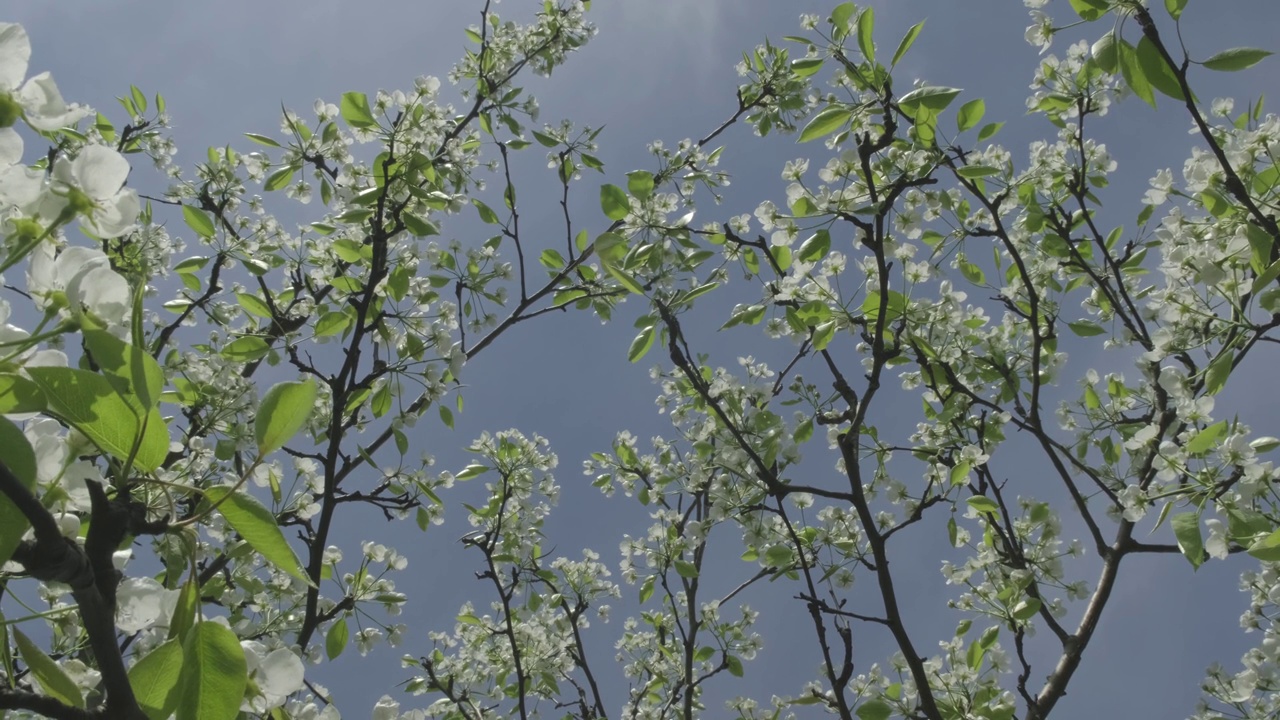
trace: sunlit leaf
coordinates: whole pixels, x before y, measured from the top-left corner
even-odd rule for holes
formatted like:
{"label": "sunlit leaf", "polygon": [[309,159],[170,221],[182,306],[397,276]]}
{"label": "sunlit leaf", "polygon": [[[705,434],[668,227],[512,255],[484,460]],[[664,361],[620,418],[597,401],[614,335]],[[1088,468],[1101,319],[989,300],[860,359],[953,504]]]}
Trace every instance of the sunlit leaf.
{"label": "sunlit leaf", "polygon": [[209,620],[195,624],[184,643],[182,667],[179,680],[176,720],[235,720],[248,683],[248,670],[244,652],[234,632],[219,623]]}
{"label": "sunlit leaf", "polygon": [[[169,454],[169,438],[167,427],[157,408],[146,408],[133,393],[122,394],[101,374],[65,367],[28,367],[28,373],[45,394],[50,412],[82,432],[104,451],[121,460],[133,459],[134,466],[145,472],[157,469]],[[137,442],[137,454],[132,453]]]}
{"label": "sunlit leaf", "polygon": [[270,389],[262,399],[254,422],[255,438],[260,456],[264,456],[281,448],[305,425],[312,412],[317,393],[316,382],[312,377],[300,382],[290,381],[278,383]]}
{"label": "sunlit leaf", "polygon": [[215,486],[205,490],[205,497],[208,502],[215,505],[231,527],[268,562],[291,576],[308,584],[312,583],[296,554],[289,545],[270,510],[248,494],[235,491],[231,486]]}
{"label": "sunlit leaf", "polygon": [[1236,71],[1248,68],[1273,54],[1272,52],[1255,48],[1242,47],[1226,50],[1216,54],[1203,62],[1204,66],[1209,69],[1219,71]]}
{"label": "sunlit leaf", "polygon": [[128,672],[129,681],[139,705],[150,720],[165,720],[173,714],[177,706],[179,698],[177,691],[183,664],[183,651],[181,643],[175,639],[170,639],[151,650],[131,667]]}
{"label": "sunlit leaf", "polygon": [[923,28],[924,20],[910,27],[900,42],[895,52],[891,62],[891,66],[896,66],[913,44]]}
{"label": "sunlit leaf", "polygon": [[376,125],[376,121],[371,111],[367,96],[360,92],[347,92],[342,95],[339,110],[342,117],[349,125],[355,128],[366,129]]}
{"label": "sunlit leaf", "polygon": [[79,688],[62,667],[42,650],[17,628],[13,628],[12,632],[19,654],[44,692],[67,705],[78,708],[84,708],[85,704],[83,696]]}
{"label": "sunlit leaf", "polygon": [[1198,568],[1203,562],[1205,557],[1204,548],[1200,527],[1199,513],[1187,512],[1173,515],[1170,521],[1179,549],[1194,568]]}
{"label": "sunlit leaf", "polygon": [[823,137],[831,133],[849,121],[850,113],[848,109],[840,106],[832,106],[823,110],[813,117],[800,133],[798,142],[805,143]]}

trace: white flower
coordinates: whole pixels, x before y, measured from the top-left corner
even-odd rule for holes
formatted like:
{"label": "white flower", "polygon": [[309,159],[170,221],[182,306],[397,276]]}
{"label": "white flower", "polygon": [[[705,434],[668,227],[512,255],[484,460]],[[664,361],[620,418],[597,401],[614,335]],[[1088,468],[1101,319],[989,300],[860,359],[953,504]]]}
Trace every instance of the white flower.
{"label": "white flower", "polygon": [[1052,37],[1055,31],[1050,17],[1044,13],[1034,9],[1031,14],[1033,22],[1026,30],[1025,39],[1027,43],[1039,47],[1042,54],[1048,50],[1052,42]]}
{"label": "white flower", "polygon": [[24,145],[21,136],[11,128],[0,128],[0,167],[9,166],[19,163],[22,158]]}
{"label": "white flower", "polygon": [[11,127],[20,117],[24,117],[29,125],[39,130],[50,131],[73,124],[88,114],[90,109],[65,103],[49,73],[38,74],[25,81],[31,50],[29,38],[22,25],[0,22],[0,127]]}
{"label": "white flower", "polygon": [[28,271],[28,287],[39,309],[68,308],[70,315],[80,323],[116,331],[124,328],[131,306],[131,291],[126,280],[111,269],[109,260],[103,252],[94,248],[80,247],[68,247],[54,258],[52,246],[43,243],[32,254],[31,265]]}
{"label": "white flower", "polygon": [[282,705],[288,696],[302,689],[304,682],[305,669],[300,658],[287,648],[278,648],[268,652],[267,646],[255,641],[242,641],[241,644],[250,676],[260,693],[242,703],[241,710],[248,712],[262,712]]}
{"label": "white flower", "polygon": [[47,207],[41,207],[42,213],[52,218],[69,209],[80,215],[96,235],[109,238],[123,235],[135,226],[140,207],[136,191],[123,187],[131,170],[128,162],[119,152],[104,146],[92,145],[83,148],[73,161],[59,157],[53,168],[54,192],[47,194]]}
{"label": "white flower", "polygon": [[371,716],[371,720],[398,720],[400,704],[388,695],[384,695],[379,699],[375,705]]}
{"label": "white flower", "polygon": [[12,128],[0,127],[0,205],[11,205],[24,209],[34,204],[39,197],[43,184],[43,174],[21,165],[24,147],[22,137]]}
{"label": "white flower", "polygon": [[1146,191],[1143,201],[1146,204],[1156,206],[1162,205],[1166,201],[1168,196],[1172,189],[1172,172],[1168,169],[1163,169],[1158,171],[1156,177],[1150,181],[1151,188]]}
{"label": "white flower", "polygon": [[1205,549],[1211,558],[1224,559],[1228,557],[1229,550],[1225,528],[1221,520],[1212,518],[1205,520],[1205,524],[1209,531],[1209,535],[1204,544]]}
{"label": "white flower", "polygon": [[125,633],[136,633],[155,625],[162,616],[166,590],[159,582],[149,577],[128,578],[121,582],[117,594],[116,626]]}

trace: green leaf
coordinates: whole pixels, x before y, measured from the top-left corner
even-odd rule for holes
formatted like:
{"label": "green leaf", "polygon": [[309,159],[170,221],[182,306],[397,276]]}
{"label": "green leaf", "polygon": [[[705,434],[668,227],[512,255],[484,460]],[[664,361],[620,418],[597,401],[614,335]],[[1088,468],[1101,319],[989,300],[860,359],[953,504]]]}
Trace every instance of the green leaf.
{"label": "green leaf", "polygon": [[491,469],[490,467],[479,463],[471,463],[456,475],[456,480],[467,480],[478,476],[486,472]]}
{"label": "green leaf", "polygon": [[270,345],[262,337],[251,335],[245,335],[223,346],[220,354],[228,359],[240,362],[251,362],[265,356],[270,350]]}
{"label": "green leaf", "polygon": [[260,457],[281,448],[305,425],[312,412],[317,393],[316,381],[312,378],[302,381],[290,381],[278,383],[269,390],[261,401],[255,421],[255,437]]}
{"label": "green leaf", "polygon": [[[1265,268],[1254,280],[1251,287],[1251,294],[1257,294],[1264,290],[1266,286],[1280,276],[1280,259]],[[1,397],[4,391],[0,391]]]}
{"label": "green leaf", "polygon": [[121,460],[128,460],[140,436],[141,441],[133,461],[135,466],[144,472],[154,471],[163,463],[169,452],[169,432],[157,408],[145,409],[135,394],[122,395],[103,375],[83,370],[61,367],[31,367],[26,370],[48,399],[49,411],[82,432],[102,450]]}
{"label": "green leaf", "polygon": [[196,578],[192,578],[185,581],[180,589],[168,630],[167,639],[175,639],[180,643],[184,642],[188,633],[195,623],[196,615],[200,605],[200,587]]}
{"label": "green leaf", "polygon": [[998,505],[994,500],[980,495],[967,498],[966,503],[978,513],[994,515],[1000,510]]}
{"label": "green leaf", "polygon": [[900,42],[896,50],[892,59],[891,66],[896,66],[902,58],[911,47],[923,28],[924,20],[910,27]]}
{"label": "green leaf", "polygon": [[1194,568],[1198,569],[1203,562],[1205,556],[1203,542],[1201,534],[1199,513],[1187,512],[1173,515],[1170,520],[1179,549]]}
{"label": "green leaf", "polygon": [[356,128],[369,128],[376,125],[376,121],[371,111],[367,96],[363,93],[352,91],[343,94],[340,104],[340,114],[349,125]]}
{"label": "green leaf", "polygon": [[370,403],[370,409],[376,419],[382,417],[391,410],[393,400],[392,383],[387,382],[382,384],[374,394]]}
{"label": "green leaf", "polygon": [[1165,6],[1169,14],[1175,20],[1179,20],[1189,0],[1165,0]]}
{"label": "green leaf", "polygon": [[1208,69],[1219,71],[1237,71],[1250,67],[1274,53],[1256,48],[1242,47],[1226,50],[1215,55],[1202,63]]}
{"label": "green leaf", "polygon": [[1118,48],[1114,31],[1109,31],[1092,45],[1091,53],[1095,61],[1102,70],[1109,74],[1114,74],[1119,68],[1119,59]]}
{"label": "green leaf", "polygon": [[844,2],[834,8],[830,17],[830,22],[833,27],[833,38],[839,40],[848,34],[850,27],[850,21],[856,9],[856,5],[852,2]]}
{"label": "green leaf", "polygon": [[949,482],[951,486],[964,485],[968,480],[969,474],[972,469],[971,461],[963,460],[954,464],[949,473]]}
{"label": "green leaf", "polygon": [[1259,538],[1251,544],[1247,550],[1248,554],[1260,560],[1268,562],[1273,562],[1280,561],[1280,530],[1276,530]]}
{"label": "green leaf", "polygon": [[1024,622],[1029,620],[1035,616],[1039,611],[1042,605],[1041,600],[1034,598],[1026,598],[1015,605],[1012,611],[1012,615],[1016,620]]}
{"label": "green leaf", "polygon": [[645,291],[643,286],[630,274],[612,263],[606,262],[604,265],[608,273],[615,279],[626,289],[632,293],[639,295],[644,295]]}
{"label": "green leaf", "polygon": [[801,143],[808,142],[828,135],[849,121],[850,113],[847,109],[841,106],[830,106],[814,116],[802,130],[797,141]]}
{"label": "green leaf", "polygon": [[1106,330],[1095,323],[1091,321],[1080,321],[1076,322],[1069,322],[1068,325],[1072,332],[1081,337],[1090,337],[1105,334]]}
{"label": "green leaf", "polygon": [[831,240],[829,231],[824,228],[816,231],[814,235],[803,242],[797,251],[796,258],[802,262],[815,262],[826,256],[830,249]]}
{"label": "green leaf", "polygon": [[1093,21],[1103,16],[1109,8],[1109,4],[1108,0],[1070,0],[1070,4],[1080,17],[1087,21]]}
{"label": "green leaf", "polygon": [[496,213],[486,204],[478,199],[472,199],[472,204],[476,207],[482,221],[488,224],[499,224],[500,220]]}
{"label": "green leaf", "polygon": [[915,120],[923,109],[931,118],[947,108],[950,104],[962,91],[961,89],[938,86],[924,86],[916,89],[902,96],[899,100],[899,105],[905,114]]}
{"label": "green leaf", "polygon": [[628,181],[628,190],[632,195],[641,200],[644,200],[650,197],[654,188],[654,175],[648,171],[638,170],[627,173]]}
{"label": "green leaf", "polygon": [[1205,454],[1214,447],[1219,438],[1223,436],[1227,429],[1227,421],[1223,420],[1208,426],[1197,433],[1186,443],[1185,450],[1189,455],[1198,456]]}
{"label": "green leaf", "polygon": [[828,320],[815,326],[811,340],[813,347],[816,351],[823,351],[834,337],[836,328],[836,321],[832,320]]}
{"label": "green leaf", "polygon": [[655,585],[655,576],[651,575],[645,579],[641,586],[639,593],[639,603],[642,604],[646,602],[652,595]]}
{"label": "green leaf", "polygon": [[13,374],[0,374],[0,414],[15,414],[44,411],[47,407],[47,400],[43,392],[37,384],[21,376]]}
{"label": "green leaf", "polygon": [[250,293],[242,292],[236,292],[237,303],[249,314],[264,319],[271,319],[272,314],[268,305],[260,298]]}
{"label": "green leaf", "polygon": [[281,531],[273,514],[255,498],[245,493],[235,491],[231,486],[221,485],[208,488],[203,492],[207,501],[214,504],[233,529],[255,550],[274,566],[309,585],[313,584]]}
{"label": "green leaf", "polygon": [[1231,374],[1234,357],[1234,353],[1228,349],[1224,349],[1209,365],[1205,374],[1205,393],[1209,395],[1215,395],[1224,387]]}
{"label": "green leaf", "polygon": [[789,569],[795,563],[795,554],[793,548],[788,545],[773,545],[766,550],[765,555],[765,561],[768,566],[779,569]]}
{"label": "green leaf", "polygon": [[880,699],[873,699],[860,704],[855,711],[855,715],[861,720],[887,720],[892,714],[892,707]]}
{"label": "green leaf", "polygon": [[426,237],[439,234],[439,229],[436,224],[427,219],[412,213],[405,212],[400,216],[407,230],[416,237]]}
{"label": "green leaf", "polygon": [[[32,491],[36,490],[37,464],[35,453],[26,437],[20,428],[7,418],[0,414],[0,447],[4,448],[3,456],[0,460],[24,487]],[[9,560],[29,525],[27,518],[9,499],[4,493],[0,493],[0,565]]]}
{"label": "green leaf", "polygon": [[875,51],[873,39],[874,35],[875,14],[873,7],[868,6],[859,14],[857,23],[859,48],[865,58],[869,61],[874,62],[875,56]]}
{"label": "green leaf", "polygon": [[677,572],[681,577],[689,579],[696,578],[700,575],[697,566],[692,562],[680,559],[674,559],[673,564]]}
{"label": "green leaf", "polygon": [[340,656],[345,649],[349,641],[349,632],[345,617],[338,619],[329,629],[326,634],[325,644],[327,657],[332,660]]}
{"label": "green leaf", "polygon": [[128,670],[129,681],[139,705],[150,720],[167,720],[175,711],[179,698],[177,690],[183,664],[183,652],[181,643],[175,639],[170,639],[156,647]]}
{"label": "green leaf", "polygon": [[539,255],[539,262],[549,270],[556,271],[565,266],[566,262],[562,255],[554,249],[546,249]]}
{"label": "green leaf", "polygon": [[1144,74],[1153,87],[1162,93],[1177,100],[1184,100],[1185,96],[1173,70],[1160,54],[1159,49],[1149,38],[1144,35],[1136,47],[1136,56]]}
{"label": "green leaf", "polygon": [[724,655],[725,664],[730,674],[736,677],[742,677],[744,673],[744,670],[740,659],[734,655]]}
{"label": "green leaf", "polygon": [[810,76],[816,74],[822,67],[824,63],[824,59],[820,57],[812,57],[810,58],[802,58],[792,61],[791,65],[792,73],[797,77],[801,78]]}
{"label": "green leaf", "polygon": [[268,176],[264,184],[265,191],[275,191],[283,188],[288,185],[291,181],[296,169],[291,166],[286,166],[274,172]]}
{"label": "green leaf", "polygon": [[967,260],[960,264],[960,273],[966,280],[975,284],[982,284],[987,282],[987,275],[982,274],[982,269]]}
{"label": "green leaf", "polygon": [[617,221],[624,219],[630,210],[629,200],[625,192],[618,186],[610,184],[603,184],[600,190],[600,201],[603,212],[609,219]]}
{"label": "green leaf", "polygon": [[1118,51],[1122,76],[1135,95],[1154,108],[1157,106],[1151,84],[1145,74],[1134,47],[1124,40],[1119,40]]}
{"label": "green leaf", "polygon": [[210,238],[214,236],[215,232],[215,226],[213,221],[209,214],[202,210],[188,205],[183,205],[183,217],[187,225],[201,237],[206,238]]}
{"label": "green leaf", "polygon": [[633,340],[628,351],[628,360],[633,363],[643,358],[652,347],[656,333],[653,325],[647,325],[641,331]]}
{"label": "green leaf", "polygon": [[130,98],[136,110],[136,114],[141,115],[145,113],[148,105],[146,97],[144,93],[134,85],[130,85]]}
{"label": "green leaf", "polygon": [[45,693],[67,705],[79,708],[85,708],[84,699],[77,685],[58,663],[51,658],[18,629],[14,628],[12,632],[20,655]]}
{"label": "green leaf", "polygon": [[1280,439],[1272,436],[1264,436],[1255,439],[1250,442],[1250,446],[1258,453],[1265,453],[1273,450],[1280,446]]}
{"label": "green leaf", "polygon": [[316,323],[314,330],[314,337],[324,337],[334,335],[340,333],[350,325],[351,319],[345,312],[335,311],[323,313]]}
{"label": "green leaf", "polygon": [[806,442],[812,438],[814,431],[814,423],[812,418],[807,418],[797,426],[793,434],[793,439],[798,445]]}
{"label": "green leaf", "polygon": [[257,143],[265,146],[278,148],[281,147],[280,143],[272,138],[267,136],[255,133],[244,133],[246,137]]}
{"label": "green leaf", "polygon": [[244,653],[235,634],[224,626],[212,621],[204,621],[195,625],[184,643],[182,669],[180,674],[176,715],[177,720],[236,720],[248,683],[248,671]]}
{"label": "green leaf", "polygon": [[125,342],[104,330],[87,329],[83,331],[85,343],[94,361],[114,387],[123,395],[131,394],[137,397],[143,406],[149,408],[157,405],[164,386],[164,374],[162,368],[150,354],[143,349]]}
{"label": "green leaf", "polygon": [[981,128],[977,137],[977,141],[981,142],[986,140],[993,136],[1006,124],[1002,121],[998,122],[989,123]]}
{"label": "green leaf", "polygon": [[985,103],[983,99],[979,98],[963,104],[958,112],[957,119],[958,131],[963,132],[977,126],[985,114]]}

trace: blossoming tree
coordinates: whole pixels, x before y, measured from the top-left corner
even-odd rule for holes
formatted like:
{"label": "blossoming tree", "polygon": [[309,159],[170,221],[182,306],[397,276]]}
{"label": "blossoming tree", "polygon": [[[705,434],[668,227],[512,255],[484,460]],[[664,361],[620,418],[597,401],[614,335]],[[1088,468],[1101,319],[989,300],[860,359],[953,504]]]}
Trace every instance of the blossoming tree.
{"label": "blossoming tree", "polygon": [[[923,27],[878,44],[874,9],[843,2],[826,18],[802,17],[802,34],[746,53],[735,108],[700,140],[653,146],[653,167],[592,184],[598,130],[537,124],[538,104],[515,83],[523,73],[549,74],[592,35],[585,2],[546,0],[532,23],[505,22],[485,3],[468,52],[449,74],[466,102],[449,106],[431,76],[406,91],[346,94],[306,115],[285,111],[279,133],[212,150],[196,168],[175,168],[164,99],[130,89],[121,119],[64,101],[47,73],[27,77],[30,42],[20,25],[0,24],[0,536],[0,716],[67,718],[338,718],[343,702],[314,681],[349,645],[406,644],[407,695],[378,702],[375,719],[770,717],[1046,719],[1073,682],[1121,572],[1152,554],[1180,553],[1193,567],[1238,555],[1252,602],[1245,623],[1264,632],[1239,671],[1211,668],[1196,717],[1268,718],[1280,711],[1274,618],[1280,578],[1280,515],[1267,453],[1280,445],[1214,406],[1238,366],[1273,343],[1280,320],[1280,231],[1276,218],[1280,121],[1256,103],[1237,117],[1229,101],[1200,102],[1214,72],[1245,70],[1270,53],[1243,47],[1191,58],[1176,41],[1186,0],[1069,0],[1052,16],[1035,0],[1027,40],[1046,51],[1062,25],[1090,22],[1096,39],[1041,58],[1028,108],[1053,128],[1024,160],[997,143],[983,100],[893,75]],[[674,429],[643,449],[628,432],[585,462],[596,487],[645,504],[654,524],[621,534],[623,591],[596,552],[557,556],[539,542],[559,490],[547,441],[512,430],[476,438],[472,465],[442,473],[411,448],[410,427],[427,413],[449,426],[467,361],[506,341],[508,328],[560,309],[610,318],[622,300],[643,306],[628,358],[657,357],[658,402]],[[426,526],[441,520],[448,487],[486,481],[487,502],[464,506],[487,597],[464,606],[450,629],[404,628],[391,618],[407,600],[392,579],[407,561],[370,528],[359,553],[335,544],[335,519],[353,505]],[[1085,121],[1157,97],[1196,128],[1181,180],[1162,170],[1127,228],[1101,206],[1115,163]],[[786,164],[785,205],[762,201],[754,215],[692,220],[727,183],[717,139],[740,122],[761,134],[794,132],[811,157]],[[734,687],[762,645],[748,600],[765,580],[790,587],[814,640],[811,681],[796,687]],[[923,638],[904,613],[892,561],[905,535],[941,526],[963,561],[943,563],[955,634]],[[511,156],[541,146],[564,201],[563,237],[551,242],[522,235]],[[698,326],[720,296],[742,301],[720,323],[789,358],[780,370],[746,357],[738,371],[714,365]],[[708,579],[712,537],[739,547],[742,578],[725,588]],[[898,435],[879,425],[887,398],[909,396],[921,405],[915,431]],[[152,198],[130,184],[130,157],[150,156],[172,185]],[[433,240],[464,210],[492,229],[487,240]],[[860,657],[855,641],[868,627],[888,631],[898,650],[890,657]],[[1035,482],[1003,458],[1017,435],[1039,458]],[[310,223],[292,231],[267,209],[304,204]],[[570,196],[598,195],[602,215],[571,218]],[[1087,349],[1102,369],[1067,363],[1067,348]],[[614,643],[616,658],[588,654],[592,636]],[[588,627],[615,602],[631,617]],[[499,208],[479,199],[488,178],[502,189]],[[1046,500],[1050,477],[1067,503]]]}

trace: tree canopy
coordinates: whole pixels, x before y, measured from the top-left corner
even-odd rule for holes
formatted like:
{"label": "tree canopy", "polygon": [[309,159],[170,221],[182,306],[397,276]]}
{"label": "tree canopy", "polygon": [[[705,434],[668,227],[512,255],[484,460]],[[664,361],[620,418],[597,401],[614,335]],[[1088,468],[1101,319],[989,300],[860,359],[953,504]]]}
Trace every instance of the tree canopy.
{"label": "tree canopy", "polygon": [[[116,110],[66,102],[49,73],[31,74],[31,42],[20,24],[0,24],[0,718],[333,720],[367,714],[330,689],[352,653],[403,654],[401,677],[361,677],[386,689],[374,719],[797,717],[1042,720],[1054,714],[1091,652],[1120,578],[1164,557],[1238,567],[1255,646],[1240,659],[1207,656],[1196,720],[1280,715],[1275,616],[1280,596],[1280,508],[1271,437],[1219,398],[1269,355],[1280,326],[1280,120],[1258,99],[1213,98],[1218,73],[1248,71],[1272,53],[1247,46],[1191,55],[1186,0],[1024,0],[1033,18],[1024,39],[1040,51],[1024,119],[989,117],[983,98],[914,79],[899,66],[930,28],[887,38],[871,5],[837,4],[828,16],[802,15],[796,33],[744,51],[723,120],[676,143],[653,142],[646,167],[617,172],[601,161],[602,128],[542,120],[526,76],[549,76],[594,36],[589,0],[545,0],[519,22],[481,1],[465,54],[441,79],[423,75],[405,90],[345,93],[302,112],[284,108],[278,130],[243,133],[180,167],[164,95],[129,85]],[[476,358],[541,351],[512,330],[571,313],[634,327],[625,348],[582,337],[576,355],[623,355],[653,379],[667,430],[645,441],[621,427],[610,445],[563,465],[537,427],[453,434]],[[1192,131],[1136,203],[1108,186],[1119,170],[1093,119],[1115,114],[1141,134],[1143,104],[1181,115]],[[466,522],[461,544],[475,562],[466,600],[443,628],[402,623],[402,610],[440,595],[407,592],[409,563],[454,540],[429,529],[452,517]],[[802,156],[781,167],[782,183],[749,214],[726,212],[730,178],[720,161],[777,134],[792,136]],[[566,488],[624,506],[610,548],[567,548],[550,540],[553,525],[583,521],[554,510]],[[754,597],[783,592],[803,682],[747,675],[768,646]],[[940,567],[946,590],[926,619],[906,609],[907,575]],[[531,184],[557,195],[558,228],[529,230]],[[1027,152],[1001,145],[1006,121],[1040,133]],[[433,454],[465,447],[470,463],[442,468]],[[531,155],[547,167],[533,180],[512,168]],[[1064,47],[1054,37],[1070,30],[1090,37]],[[426,534],[399,548],[403,524]]]}

